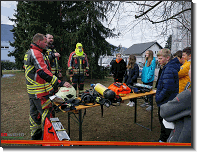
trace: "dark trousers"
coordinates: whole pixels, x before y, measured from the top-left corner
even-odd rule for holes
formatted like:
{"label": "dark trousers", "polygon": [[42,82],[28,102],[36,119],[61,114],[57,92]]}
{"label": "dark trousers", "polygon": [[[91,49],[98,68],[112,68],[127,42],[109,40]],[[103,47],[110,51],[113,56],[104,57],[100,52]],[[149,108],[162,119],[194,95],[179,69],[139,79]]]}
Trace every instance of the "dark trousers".
{"label": "dark trousers", "polygon": [[72,86],[75,88],[76,92],[78,88],[79,90],[79,94],[83,93],[84,91],[84,84],[85,78],[84,74],[78,75],[79,74],[74,74],[71,78]]}
{"label": "dark trousers", "polygon": [[52,107],[43,108],[47,104],[47,102],[51,102],[50,99],[46,100],[44,98],[42,99],[37,99],[31,98],[29,99],[30,103],[30,115],[29,119],[30,123],[31,137],[32,140],[42,140],[43,138],[43,132],[46,116],[50,121],[50,118],[55,117],[55,113]]}
{"label": "dark trousers", "polygon": [[164,141],[162,142],[166,142],[169,137],[172,130],[170,129],[165,128],[165,125],[164,127],[162,120],[163,122],[163,119],[160,115],[160,107],[158,107],[158,116],[161,127],[160,136],[159,140]]}
{"label": "dark trousers", "polygon": [[122,83],[123,82],[123,78],[114,78],[114,82],[118,82]]}
{"label": "dark trousers", "polygon": [[[147,96],[149,100],[149,103],[153,102],[153,95],[149,95]],[[144,83],[142,84],[153,86],[153,82],[149,82],[151,83]]]}

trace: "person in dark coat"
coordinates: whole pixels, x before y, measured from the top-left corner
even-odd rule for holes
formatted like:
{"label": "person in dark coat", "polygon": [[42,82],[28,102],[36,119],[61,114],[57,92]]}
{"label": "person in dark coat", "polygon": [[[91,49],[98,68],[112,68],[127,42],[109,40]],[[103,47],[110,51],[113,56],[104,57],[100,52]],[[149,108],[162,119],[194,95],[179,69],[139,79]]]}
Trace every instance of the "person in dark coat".
{"label": "person in dark coat", "polygon": [[[166,121],[174,124],[174,127],[167,141],[168,142],[188,143],[191,143],[191,100],[191,84],[192,83],[188,82],[184,90],[184,91],[179,94],[172,100],[160,106],[160,114]],[[188,73],[191,81],[191,66],[190,64],[190,69]]]}
{"label": "person in dark coat", "polygon": [[[163,66],[160,65],[160,68],[158,74],[157,80],[155,86],[156,89],[157,87],[160,76],[162,72]],[[172,54],[170,60],[174,59],[173,58]]]}
{"label": "person in dark coat", "polygon": [[157,90],[155,97],[156,103],[158,107],[158,113],[159,121],[161,125],[161,131],[160,135],[159,142],[166,142],[171,132],[171,129],[169,129],[165,128],[162,121],[163,121],[163,119],[160,115],[160,106],[175,98],[179,91],[179,80],[178,73],[180,69],[180,64],[178,58],[175,58],[171,60],[171,53],[169,49],[164,48],[159,51],[157,55],[158,56],[158,60],[161,66],[163,66],[162,71],[160,77],[158,81]]}
{"label": "person in dark coat", "polygon": [[[127,67],[127,74],[125,75],[124,84],[125,82],[127,86],[129,85],[133,86],[134,83],[137,83],[137,79],[139,76],[139,67],[137,63],[136,65],[136,57],[134,55],[130,55],[129,57],[129,61]],[[132,99],[130,99],[129,103],[127,105],[131,107],[134,106],[134,103]]]}
{"label": "person in dark coat", "polygon": [[126,68],[126,62],[121,58],[121,54],[119,53],[117,54],[116,55],[116,63],[115,61],[112,65],[112,69],[111,70],[113,75],[114,81],[114,82],[118,82],[122,83],[123,81],[123,77],[125,76]]}

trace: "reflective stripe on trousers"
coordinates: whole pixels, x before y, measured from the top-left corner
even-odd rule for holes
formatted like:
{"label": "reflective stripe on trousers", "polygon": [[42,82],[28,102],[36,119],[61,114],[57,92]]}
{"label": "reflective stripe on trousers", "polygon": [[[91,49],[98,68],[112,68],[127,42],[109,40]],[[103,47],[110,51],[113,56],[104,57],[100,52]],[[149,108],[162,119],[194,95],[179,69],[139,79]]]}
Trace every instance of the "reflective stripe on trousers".
{"label": "reflective stripe on trousers", "polygon": [[36,136],[36,132],[37,130],[42,128],[43,131],[44,127],[44,124],[46,116],[47,117],[50,119],[51,116],[52,118],[52,107],[44,109],[43,108],[47,106],[47,105],[51,103],[50,99],[45,99],[48,102],[45,102],[42,106],[42,101],[43,99],[29,99],[30,103],[30,114],[29,119],[30,123],[31,137]]}

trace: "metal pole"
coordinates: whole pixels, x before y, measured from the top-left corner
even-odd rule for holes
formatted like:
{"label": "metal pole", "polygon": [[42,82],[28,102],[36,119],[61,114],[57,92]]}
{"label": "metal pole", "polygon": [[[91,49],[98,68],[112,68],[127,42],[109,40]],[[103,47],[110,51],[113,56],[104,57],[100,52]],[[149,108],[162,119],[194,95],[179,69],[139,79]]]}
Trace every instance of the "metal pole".
{"label": "metal pole", "polygon": [[70,138],[70,112],[68,112],[68,135]]}
{"label": "metal pole", "polygon": [[153,116],[153,100],[151,100],[151,129],[150,129],[152,132],[152,128]]}
{"label": "metal pole", "polygon": [[137,98],[134,98],[135,106],[134,119],[134,123],[136,123],[137,113]]}
{"label": "metal pole", "polygon": [[79,110],[79,141],[82,141],[82,110]]}

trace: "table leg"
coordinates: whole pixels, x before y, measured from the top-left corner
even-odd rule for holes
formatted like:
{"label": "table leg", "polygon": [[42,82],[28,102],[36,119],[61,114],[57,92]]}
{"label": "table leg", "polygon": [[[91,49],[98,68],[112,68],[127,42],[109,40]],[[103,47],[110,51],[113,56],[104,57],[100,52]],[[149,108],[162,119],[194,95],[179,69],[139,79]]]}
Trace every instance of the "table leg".
{"label": "table leg", "polygon": [[135,107],[134,116],[134,123],[136,123],[137,115],[137,98],[134,98]]}
{"label": "table leg", "polygon": [[101,114],[103,118],[103,105],[101,105]]}
{"label": "table leg", "polygon": [[68,112],[68,135],[70,138],[70,112]]}
{"label": "table leg", "polygon": [[152,132],[152,128],[153,116],[153,99],[151,102],[151,129],[150,129]]}
{"label": "table leg", "polygon": [[79,110],[79,141],[82,141],[82,110]]}

